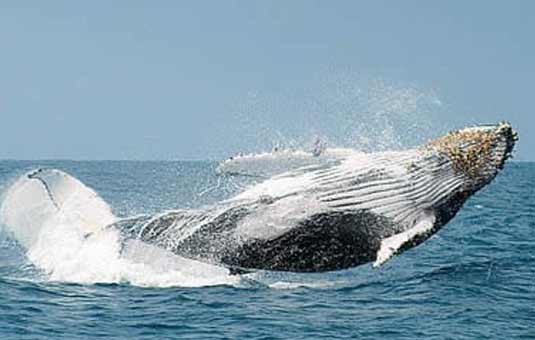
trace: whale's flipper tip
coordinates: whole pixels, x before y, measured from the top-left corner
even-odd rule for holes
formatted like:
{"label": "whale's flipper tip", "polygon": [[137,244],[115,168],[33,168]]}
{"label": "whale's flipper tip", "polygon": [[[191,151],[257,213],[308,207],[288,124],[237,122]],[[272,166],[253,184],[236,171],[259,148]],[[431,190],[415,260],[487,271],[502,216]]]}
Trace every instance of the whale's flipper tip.
{"label": "whale's flipper tip", "polygon": [[436,218],[434,214],[430,213],[427,213],[411,228],[401,233],[396,234],[382,240],[379,251],[377,253],[377,257],[372,267],[377,268],[381,266],[395,255],[399,253],[409,244],[419,244],[418,239],[430,234],[433,229]]}
{"label": "whale's flipper tip", "polygon": [[38,168],[28,173],[27,176],[30,179],[35,179],[38,175],[44,171],[44,169],[42,168]]}
{"label": "whale's flipper tip", "polygon": [[0,203],[0,221],[14,237],[24,248],[29,249],[39,238],[42,230],[68,221],[68,223],[79,229],[81,234],[88,235],[116,221],[109,205],[94,191],[75,178],[60,170],[39,168],[23,175],[9,187]]}
{"label": "whale's flipper tip", "polygon": [[249,269],[245,269],[240,267],[228,267],[229,271],[231,276],[242,275],[253,273],[254,271]]}

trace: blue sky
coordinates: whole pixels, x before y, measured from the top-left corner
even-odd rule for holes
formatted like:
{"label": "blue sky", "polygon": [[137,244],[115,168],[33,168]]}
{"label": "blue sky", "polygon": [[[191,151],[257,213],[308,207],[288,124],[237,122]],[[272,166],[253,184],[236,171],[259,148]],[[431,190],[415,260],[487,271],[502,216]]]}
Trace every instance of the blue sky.
{"label": "blue sky", "polygon": [[220,158],[241,150],[249,151],[281,143],[306,145],[317,134],[332,144],[368,148],[410,145],[455,127],[508,120],[520,131],[517,159],[535,160],[535,115],[532,107],[535,73],[534,19],[535,3],[529,1],[114,1],[1,1],[0,6],[0,158],[21,159],[191,159]]}

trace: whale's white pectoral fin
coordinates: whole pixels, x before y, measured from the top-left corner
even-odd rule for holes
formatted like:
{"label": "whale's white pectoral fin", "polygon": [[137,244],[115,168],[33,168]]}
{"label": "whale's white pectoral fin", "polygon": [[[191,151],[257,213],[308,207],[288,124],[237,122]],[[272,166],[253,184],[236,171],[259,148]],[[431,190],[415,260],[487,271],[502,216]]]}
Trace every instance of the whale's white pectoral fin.
{"label": "whale's white pectoral fin", "polygon": [[240,176],[249,177],[256,177],[260,179],[265,179],[288,172],[300,169],[308,169],[324,165],[337,163],[355,152],[350,149],[328,149],[320,142],[311,152],[303,150],[282,149],[269,152],[254,154],[238,155],[225,160],[219,163],[216,169],[216,173],[220,175]]}
{"label": "whale's white pectoral fin", "polygon": [[109,205],[94,191],[75,178],[62,171],[53,169],[39,169],[19,178],[7,191],[3,196],[0,208],[0,222],[27,250],[38,240],[41,233],[48,226],[64,222],[79,230],[80,234],[87,236],[102,229],[116,220]]}
{"label": "whale's white pectoral fin", "polygon": [[405,231],[382,240],[379,251],[378,250],[376,260],[372,267],[376,268],[382,265],[397,253],[407,243],[412,241],[417,237],[430,233],[434,227],[434,223],[436,219],[434,214],[428,213],[418,220],[416,224],[411,228]]}

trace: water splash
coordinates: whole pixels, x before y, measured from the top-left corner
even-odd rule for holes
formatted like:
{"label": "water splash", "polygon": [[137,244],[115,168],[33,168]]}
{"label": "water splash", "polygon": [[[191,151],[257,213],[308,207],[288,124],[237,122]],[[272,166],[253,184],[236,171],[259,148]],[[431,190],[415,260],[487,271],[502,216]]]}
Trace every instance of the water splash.
{"label": "water splash", "polygon": [[271,92],[253,91],[234,108],[235,115],[224,129],[230,131],[232,136],[240,136],[231,148],[236,151],[249,152],[263,150],[270,150],[275,146],[298,149],[307,149],[311,147],[315,138],[319,137],[332,147],[349,147],[367,152],[403,149],[420,143],[445,130],[441,120],[446,110],[441,99],[435,91],[414,84],[374,77],[363,76],[349,70],[345,72],[328,72],[326,76],[320,76],[313,80],[307,87],[286,89],[285,92]]}
{"label": "water splash", "polygon": [[[56,170],[48,170],[23,176],[4,193],[0,208],[0,223],[6,230],[21,246],[27,260],[42,274],[35,277],[53,281],[87,284],[102,283],[128,283],[140,286],[203,286],[239,283],[239,278],[230,276],[227,269],[179,257],[165,250],[134,240],[124,240],[118,229],[105,227],[116,218],[111,213],[111,208],[92,190],[71,176]],[[47,177],[46,187],[33,174]]]}

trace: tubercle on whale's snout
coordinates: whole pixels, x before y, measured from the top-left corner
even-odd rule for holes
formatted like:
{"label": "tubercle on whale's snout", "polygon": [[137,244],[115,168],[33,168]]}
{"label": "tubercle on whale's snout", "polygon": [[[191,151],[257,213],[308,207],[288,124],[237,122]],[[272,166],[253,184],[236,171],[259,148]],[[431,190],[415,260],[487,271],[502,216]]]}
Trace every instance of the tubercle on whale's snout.
{"label": "tubercle on whale's snout", "polygon": [[512,157],[512,153],[515,144],[518,139],[518,133],[514,131],[509,123],[502,122],[496,125],[479,126],[450,132],[450,133],[444,136],[433,140],[426,144],[423,149],[435,151],[445,156],[450,160],[455,171],[466,176],[471,179],[490,179],[496,171],[502,169],[506,160]]}

